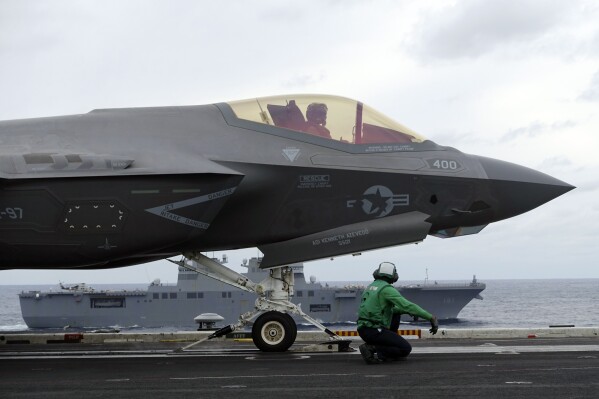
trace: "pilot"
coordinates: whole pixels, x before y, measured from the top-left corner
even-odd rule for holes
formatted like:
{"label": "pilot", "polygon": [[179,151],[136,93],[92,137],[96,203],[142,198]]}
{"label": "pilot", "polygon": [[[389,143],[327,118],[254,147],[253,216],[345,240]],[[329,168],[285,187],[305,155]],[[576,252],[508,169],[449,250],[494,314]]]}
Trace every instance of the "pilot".
{"label": "pilot", "polygon": [[382,262],[373,273],[374,281],[364,291],[358,313],[357,331],[366,344],[360,345],[359,350],[366,364],[373,364],[390,361],[405,360],[412,350],[411,344],[397,333],[400,314],[410,314],[430,321],[431,325],[430,333],[436,334],[438,327],[437,318],[417,305],[405,299],[392,284],[399,280],[395,265],[389,262]]}
{"label": "pilot", "polygon": [[306,128],[303,130],[307,133],[326,138],[331,139],[330,131],[325,127],[326,123],[328,108],[326,104],[322,103],[312,103],[307,106],[306,117],[307,121],[306,124]]}

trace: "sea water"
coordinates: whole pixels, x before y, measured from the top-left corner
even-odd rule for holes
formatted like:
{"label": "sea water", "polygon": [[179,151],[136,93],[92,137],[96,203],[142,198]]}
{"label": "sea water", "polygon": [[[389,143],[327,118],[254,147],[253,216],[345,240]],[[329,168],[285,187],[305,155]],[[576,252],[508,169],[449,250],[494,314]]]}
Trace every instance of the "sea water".
{"label": "sea water", "polygon": [[[548,327],[554,325],[572,325],[578,327],[599,327],[599,312],[596,307],[599,300],[599,279],[554,279],[532,280],[518,279],[520,280],[485,280],[486,288],[481,294],[483,300],[474,299],[463,309],[456,320],[441,322],[441,327],[452,328],[497,328],[520,327]],[[18,286],[7,285],[0,285],[0,331],[29,331],[21,316],[18,294],[23,291],[36,290],[40,291],[57,290],[58,286],[52,285]],[[147,284],[130,284],[126,285],[94,285],[95,290],[110,289],[147,289]],[[156,331],[156,329],[135,329],[143,331]]]}

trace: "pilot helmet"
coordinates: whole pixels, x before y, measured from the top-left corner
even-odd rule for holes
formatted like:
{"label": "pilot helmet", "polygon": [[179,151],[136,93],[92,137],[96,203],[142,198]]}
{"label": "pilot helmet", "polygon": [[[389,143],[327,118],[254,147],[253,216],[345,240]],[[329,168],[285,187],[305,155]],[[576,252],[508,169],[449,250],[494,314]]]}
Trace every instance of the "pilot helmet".
{"label": "pilot helmet", "polygon": [[328,108],[326,104],[322,103],[312,103],[307,106],[306,116],[308,121],[324,125],[326,122]]}
{"label": "pilot helmet", "polygon": [[394,264],[390,262],[381,262],[378,267],[373,273],[373,277],[376,279],[384,279],[391,283],[395,283],[398,279],[398,275]]}

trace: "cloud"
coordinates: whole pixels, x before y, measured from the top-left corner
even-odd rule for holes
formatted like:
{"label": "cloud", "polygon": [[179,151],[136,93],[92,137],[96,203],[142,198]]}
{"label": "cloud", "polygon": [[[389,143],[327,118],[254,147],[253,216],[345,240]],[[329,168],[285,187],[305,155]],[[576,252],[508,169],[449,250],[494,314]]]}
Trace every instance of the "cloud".
{"label": "cloud", "polygon": [[281,85],[286,88],[297,89],[297,88],[301,89],[306,88],[312,86],[316,86],[322,82],[326,79],[326,73],[322,72],[315,74],[303,74],[292,77],[286,80]]}
{"label": "cloud", "polygon": [[563,168],[574,166],[571,160],[567,158],[563,157],[552,157],[550,158],[544,159],[540,165],[539,164],[539,169],[546,170],[544,169]]}
{"label": "cloud", "polygon": [[556,131],[573,128],[578,124],[571,120],[565,120],[563,121],[559,121],[549,124],[537,121],[532,122],[527,126],[511,129],[498,140],[501,142],[507,142],[515,140],[522,137],[533,138],[546,134],[550,134]]}
{"label": "cloud", "polygon": [[413,50],[423,58],[444,59],[475,58],[505,46],[530,44],[541,38],[554,27],[565,22],[569,13],[576,6],[570,2],[526,0],[514,1],[495,1],[471,0],[457,3],[453,6],[438,11],[424,19]]}
{"label": "cloud", "polygon": [[547,125],[536,120],[527,126],[521,127],[514,129],[510,129],[505,135],[501,137],[500,141],[502,142],[514,140],[523,136],[532,138],[539,135],[543,132],[547,130]]}
{"label": "cloud", "polygon": [[590,83],[588,88],[580,95],[579,99],[589,101],[599,101],[599,70],[593,76]]}

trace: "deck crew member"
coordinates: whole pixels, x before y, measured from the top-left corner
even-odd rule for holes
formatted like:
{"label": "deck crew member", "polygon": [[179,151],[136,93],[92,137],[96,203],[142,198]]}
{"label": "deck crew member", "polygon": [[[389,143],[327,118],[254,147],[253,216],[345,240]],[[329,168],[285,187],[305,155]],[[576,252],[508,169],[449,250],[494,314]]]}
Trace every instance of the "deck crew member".
{"label": "deck crew member", "polygon": [[374,364],[386,361],[404,360],[410,353],[412,348],[409,342],[397,334],[398,323],[400,314],[410,314],[430,321],[431,327],[430,332],[435,335],[439,327],[436,317],[420,307],[404,298],[392,284],[399,280],[395,265],[389,262],[382,262],[373,273],[374,280],[364,291],[359,309],[357,325],[357,330],[360,336],[366,343],[359,346],[363,359],[368,364]]}

